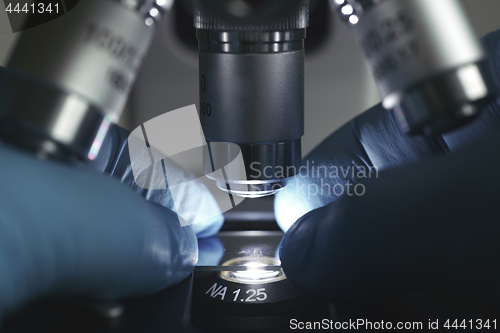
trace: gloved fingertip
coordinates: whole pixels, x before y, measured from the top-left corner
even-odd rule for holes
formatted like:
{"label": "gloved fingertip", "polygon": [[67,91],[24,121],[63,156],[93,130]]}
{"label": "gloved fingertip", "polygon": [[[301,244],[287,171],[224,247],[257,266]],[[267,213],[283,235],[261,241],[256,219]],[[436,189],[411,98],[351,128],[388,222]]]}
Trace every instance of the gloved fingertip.
{"label": "gloved fingertip", "polygon": [[218,238],[214,236],[209,238],[198,239],[199,252],[199,256],[197,266],[215,266],[219,264],[224,254],[224,246]]}
{"label": "gloved fingertip", "polygon": [[278,225],[285,234],[299,219],[312,210],[324,204],[320,202],[318,202],[317,197],[309,196],[307,199],[302,196],[303,195],[298,189],[308,184],[306,178],[300,179],[298,178],[290,184],[275,196],[274,207],[275,217]]}
{"label": "gloved fingertip", "polygon": [[213,236],[217,234],[222,227],[224,223],[224,216],[221,214],[215,216],[204,221],[193,224],[192,226],[195,233],[198,238],[208,238]]}
{"label": "gloved fingertip", "polygon": [[147,225],[147,235],[145,247],[145,257],[150,259],[143,261],[151,267],[145,269],[144,273],[155,277],[159,283],[155,291],[159,291],[177,284],[186,278],[193,270],[198,260],[198,247],[196,235],[192,226],[181,226],[178,218],[176,214],[170,210],[156,203],[148,203],[155,211],[158,220]]}
{"label": "gloved fingertip", "polygon": [[107,235],[100,236],[98,241],[94,241],[92,248],[84,247],[82,251],[81,265],[97,267],[99,269],[86,269],[73,276],[65,287],[66,294],[79,294],[83,293],[88,297],[107,300],[153,294],[178,284],[191,274],[198,259],[198,250],[196,236],[191,226],[181,226],[177,214],[170,210],[158,204],[145,201],[141,200],[125,201],[131,209],[126,208],[119,212],[102,228],[98,226],[87,231],[88,238],[99,238],[95,235],[105,230]]}
{"label": "gloved fingertip", "polygon": [[324,242],[325,238],[320,237],[329,231],[323,232],[319,230],[321,228],[322,222],[326,220],[325,215],[329,213],[329,205],[312,211],[302,217],[288,230],[283,239],[280,246],[280,257],[282,266],[288,278],[303,288],[311,290],[319,284],[317,271],[321,271],[320,266],[325,264],[322,249],[326,245]]}

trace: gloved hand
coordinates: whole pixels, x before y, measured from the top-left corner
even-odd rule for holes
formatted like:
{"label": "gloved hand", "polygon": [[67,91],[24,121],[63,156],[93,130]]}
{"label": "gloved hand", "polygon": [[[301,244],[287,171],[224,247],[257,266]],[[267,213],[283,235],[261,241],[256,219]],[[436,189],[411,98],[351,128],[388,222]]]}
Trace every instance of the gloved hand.
{"label": "gloved hand", "polygon": [[[430,137],[404,135],[393,114],[378,105],[351,121],[329,137],[303,160],[305,166],[296,182],[276,196],[275,211],[278,223],[287,232],[282,243],[281,254],[282,265],[288,278],[306,289],[339,299],[352,300],[371,296],[376,297],[424,286],[448,286],[500,301],[499,269],[500,249],[500,226],[498,222],[500,193],[500,176],[498,172],[500,136],[500,99],[486,106],[479,118],[466,127],[446,135]],[[500,30],[486,36],[483,40],[489,55],[489,69],[496,85],[500,90]]]}
{"label": "gloved hand", "polygon": [[[142,190],[135,185],[130,165],[127,144],[128,133],[114,125],[107,136],[98,158],[87,167],[95,170],[86,170],[65,164],[38,160],[33,156],[0,143],[0,170],[1,178],[0,206],[0,314],[7,312],[32,299],[50,294],[106,299],[154,293],[181,281],[192,271],[198,257],[196,236],[207,237],[217,233],[223,222],[222,215],[197,225],[181,228],[173,210],[173,203],[167,191]],[[218,207],[208,190],[200,183],[189,182],[183,202],[191,208],[193,216],[211,216]],[[96,173],[95,171],[113,176],[107,177]],[[177,168],[167,163],[166,168]]]}

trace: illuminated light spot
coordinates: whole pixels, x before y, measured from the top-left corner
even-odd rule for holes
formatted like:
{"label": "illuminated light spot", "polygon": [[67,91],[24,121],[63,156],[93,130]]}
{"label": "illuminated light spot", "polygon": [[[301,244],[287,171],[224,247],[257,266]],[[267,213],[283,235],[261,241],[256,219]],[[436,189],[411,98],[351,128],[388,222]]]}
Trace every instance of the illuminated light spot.
{"label": "illuminated light spot", "polygon": [[97,156],[100,150],[105,138],[109,128],[112,122],[110,118],[106,116],[101,124],[95,139],[88,155],[89,160],[94,160]]}
{"label": "illuminated light spot", "polygon": [[342,15],[343,14],[345,15],[349,15],[353,14],[354,10],[354,8],[350,5],[345,5],[345,6],[341,8]]}
{"label": "illuminated light spot", "polygon": [[233,282],[249,284],[258,284],[274,282],[282,280],[286,278],[281,268],[275,268],[276,263],[279,267],[280,262],[275,262],[275,258],[265,257],[243,257],[241,258],[236,258],[223,263],[223,266],[232,266],[241,267],[241,270],[225,271],[220,272],[220,276],[224,279]]}
{"label": "illuminated light spot", "polygon": [[280,272],[278,271],[265,270],[266,265],[262,263],[253,263],[251,262],[246,264],[247,270],[240,271],[236,271],[232,273],[233,277],[238,279],[241,281],[260,281],[272,278],[279,276]]}
{"label": "illuminated light spot", "polygon": [[156,17],[159,13],[158,9],[154,8],[152,10],[151,8],[150,14],[152,17]]}
{"label": "illuminated light spot", "polygon": [[461,111],[464,116],[471,116],[477,114],[478,111],[476,107],[470,104],[466,104],[462,106]]}
{"label": "illuminated light spot", "polygon": [[355,23],[356,25],[359,21],[359,20],[358,16],[354,15],[351,15],[349,18],[349,22],[354,25]]}
{"label": "illuminated light spot", "polygon": [[475,100],[483,98],[488,95],[488,89],[481,73],[477,65],[473,64],[472,65],[468,65],[459,69],[457,72],[458,77],[463,87],[464,92],[467,98],[471,100]]}

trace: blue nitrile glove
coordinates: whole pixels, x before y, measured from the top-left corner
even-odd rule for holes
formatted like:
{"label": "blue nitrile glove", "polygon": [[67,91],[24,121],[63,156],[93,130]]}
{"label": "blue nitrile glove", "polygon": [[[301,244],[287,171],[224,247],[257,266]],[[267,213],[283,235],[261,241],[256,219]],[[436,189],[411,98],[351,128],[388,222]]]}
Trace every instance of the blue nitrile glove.
{"label": "blue nitrile glove", "polygon": [[[353,299],[369,293],[389,293],[397,289],[440,284],[468,290],[500,300],[499,270],[500,250],[500,224],[497,219],[500,214],[500,176],[498,172],[500,137],[500,103],[499,98],[485,108],[479,118],[466,127],[449,134],[432,137],[403,135],[395,116],[378,105],[354,119],[329,137],[304,159],[303,165],[309,165],[309,175],[304,167],[296,182],[277,195],[275,202],[276,217],[283,230],[288,230],[282,243],[281,260],[287,277],[304,288],[340,299]],[[486,36],[483,41],[488,51],[490,60],[489,68],[496,85],[500,90],[500,30]]]}
{"label": "blue nitrile glove", "polygon": [[[7,312],[34,298],[49,295],[58,295],[106,299],[154,293],[181,281],[192,271],[198,256],[196,236],[207,237],[217,233],[223,222],[222,215],[198,225],[181,228],[176,215],[172,211],[173,203],[167,191],[142,190],[135,185],[131,171],[127,145],[128,133],[116,126],[112,126],[97,160],[90,164],[91,170],[49,161],[39,161],[33,156],[0,143],[0,228],[0,314]],[[199,217],[218,208],[215,200],[202,184],[189,183],[184,203],[192,208],[192,215]],[[119,178],[125,185],[113,178],[98,174],[96,170]],[[166,168],[177,168],[167,163]]]}
{"label": "blue nitrile glove", "polygon": [[[127,142],[129,132],[117,126],[112,126],[109,131],[107,136],[96,159],[90,163],[82,165],[83,168],[90,168],[95,170],[100,173],[108,174],[119,179],[122,183],[126,184],[142,196],[148,201],[155,202],[170,209],[175,210],[174,203],[169,191],[145,189],[138,187],[134,179]],[[193,224],[192,226],[198,238],[203,238],[210,237],[216,234],[223,225],[224,219],[217,203],[211,194],[201,182],[185,183],[186,189],[183,193],[181,200],[185,208],[191,212],[194,221],[196,216],[215,216],[217,217]],[[191,179],[189,173],[181,168],[177,167],[175,163],[168,163],[168,159],[164,159],[167,161],[166,167],[172,169],[176,169],[175,174],[185,179]]]}

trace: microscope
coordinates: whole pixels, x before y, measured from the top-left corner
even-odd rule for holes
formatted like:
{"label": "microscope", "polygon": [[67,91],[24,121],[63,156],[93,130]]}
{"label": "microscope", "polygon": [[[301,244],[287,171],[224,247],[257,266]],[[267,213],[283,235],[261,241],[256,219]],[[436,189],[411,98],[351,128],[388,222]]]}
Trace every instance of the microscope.
{"label": "microscope", "polygon": [[[191,3],[199,51],[199,68],[200,120],[208,148],[208,161],[230,162],[238,153],[243,157],[245,176],[230,170],[212,177],[220,190],[249,200],[279,193],[297,175],[301,162],[301,138],[304,133],[304,66],[306,33],[309,22],[309,0],[196,0]],[[166,0],[85,0],[57,19],[23,32],[6,68],[0,71],[0,136],[7,142],[34,153],[40,158],[54,158],[67,161],[90,160],[96,157],[109,125],[118,120],[142,60],[149,46],[154,29],[171,2]],[[351,29],[363,51],[383,99],[383,107],[396,115],[402,130],[411,135],[434,135],[453,130],[473,120],[481,106],[491,99],[494,93],[485,71],[486,56],[459,0],[329,0],[330,7]],[[271,218],[243,223],[239,217],[228,220],[218,236],[225,253],[216,266],[197,266],[192,277],[175,288],[142,300],[127,300],[117,307],[125,310],[119,321],[99,306],[85,307],[85,312],[102,331],[133,332],[168,331],[183,332],[286,331],[292,318],[302,320],[338,319],[334,306],[326,300],[302,292],[289,281],[280,266],[278,249],[283,234]],[[32,309],[28,314],[40,319],[40,313]],[[56,325],[52,332],[65,330]]]}

